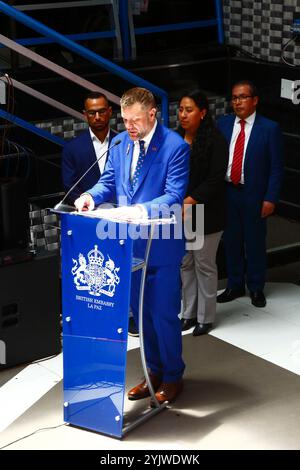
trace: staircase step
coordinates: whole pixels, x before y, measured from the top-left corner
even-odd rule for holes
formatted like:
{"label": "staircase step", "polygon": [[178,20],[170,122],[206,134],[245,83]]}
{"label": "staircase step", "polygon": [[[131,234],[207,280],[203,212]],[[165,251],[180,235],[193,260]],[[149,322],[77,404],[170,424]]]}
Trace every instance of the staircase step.
{"label": "staircase step", "polygon": [[[64,118],[58,118],[51,120],[47,120],[35,123],[36,126],[66,140],[68,140],[75,137],[88,128],[88,124],[83,119],[82,121],[72,118],[62,117]],[[228,113],[229,109],[229,103],[225,96],[209,96],[208,99],[211,113],[214,118],[216,118],[221,115]],[[173,102],[169,104],[170,124],[170,128],[175,129],[179,126],[178,116],[178,102]],[[125,128],[120,111],[114,111],[111,120],[111,127],[121,133]],[[161,113],[158,107],[157,117],[160,121]]]}

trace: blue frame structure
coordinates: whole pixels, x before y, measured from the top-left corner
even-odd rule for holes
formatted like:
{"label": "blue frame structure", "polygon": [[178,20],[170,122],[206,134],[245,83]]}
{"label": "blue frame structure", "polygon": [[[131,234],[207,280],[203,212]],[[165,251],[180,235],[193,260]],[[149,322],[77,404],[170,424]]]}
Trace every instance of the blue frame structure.
{"label": "blue frame structure", "polygon": [[127,60],[130,58],[131,49],[130,38],[129,20],[128,5],[128,1],[126,0],[119,0],[119,6],[120,26],[122,39],[123,53],[124,59]]}
{"label": "blue frame structure", "polygon": [[[0,11],[44,36],[40,38],[29,38],[16,40],[17,43],[24,45],[31,45],[46,44],[56,42],[93,63],[102,67],[106,70],[137,86],[141,86],[149,89],[161,99],[161,114],[163,122],[167,127],[169,123],[169,100],[166,91],[141,78],[77,43],[75,41],[105,37],[114,37],[114,31],[74,34],[65,36],[46,26],[34,19],[2,1],[0,1]],[[219,43],[223,43],[224,38],[222,12],[222,4],[221,0],[215,0],[216,17],[214,19],[149,27],[135,29],[134,33],[139,35],[160,32],[173,31],[187,29],[212,27],[217,26]],[[130,31],[128,19],[128,0],[119,0],[119,9],[121,21],[122,38],[124,54],[125,58],[129,58],[131,48],[130,41]],[[63,145],[63,140],[48,133],[15,116],[9,114],[2,110],[0,116],[38,135],[59,145]],[[0,43],[0,48],[3,47]]]}
{"label": "blue frame structure", "polygon": [[[175,23],[147,27],[133,28],[133,22],[129,19],[130,12],[130,8],[128,4],[128,0],[120,0],[119,8],[120,14],[120,18],[124,59],[130,59],[130,50],[133,56],[134,42],[134,35],[139,35],[156,33],[189,29],[213,27],[216,26],[218,35],[218,41],[221,45],[224,41],[222,6],[222,0],[214,0],[215,6],[216,17],[212,19],[195,21],[191,22]],[[128,23],[131,23],[131,32],[128,26]]]}
{"label": "blue frame structure", "polygon": [[36,20],[1,1],[0,2],[0,11],[30,28],[60,44],[66,48],[79,55],[91,62],[102,67],[108,71],[137,86],[141,86],[150,90],[161,99],[161,113],[164,125],[168,126],[169,122],[169,101],[167,92],[160,88],[115,64],[107,59],[93,52],[41,23]]}
{"label": "blue frame structure", "polygon": [[32,124],[16,116],[1,109],[0,110],[0,118],[2,118],[16,125],[25,129],[30,132],[34,133],[40,137],[50,141],[55,144],[62,146],[65,144],[65,141],[59,137],[55,136],[52,134],[44,130],[39,128]]}
{"label": "blue frame structure", "polygon": [[[24,11],[51,10],[61,8],[67,8],[97,6],[97,7],[106,6],[112,6],[112,13],[111,17],[115,26],[108,31],[99,31],[91,33],[77,34],[68,35],[69,38],[75,41],[88,40],[93,40],[97,38],[115,38],[117,47],[117,55],[120,60],[122,57],[122,41],[119,21],[118,8],[118,0],[77,0],[70,2],[59,1],[48,3],[39,3],[23,5],[16,5],[15,8],[20,11]],[[23,42],[23,39],[19,39],[19,44],[27,45],[44,44],[49,43],[49,39],[43,38],[30,38]]]}
{"label": "blue frame structure", "polygon": [[223,19],[222,0],[215,0],[216,17],[217,21],[218,35],[218,40],[220,44],[223,44],[224,42],[224,36]]}
{"label": "blue frame structure", "polygon": [[[114,37],[114,35],[112,31],[109,31],[105,32],[99,32],[85,33],[65,35],[65,37],[73,41],[77,41],[101,38],[110,38]],[[33,38],[15,39],[15,42],[24,46],[32,46],[45,44],[49,44],[53,43],[53,40],[49,38],[43,37],[39,38]],[[5,46],[0,45],[0,48]]]}

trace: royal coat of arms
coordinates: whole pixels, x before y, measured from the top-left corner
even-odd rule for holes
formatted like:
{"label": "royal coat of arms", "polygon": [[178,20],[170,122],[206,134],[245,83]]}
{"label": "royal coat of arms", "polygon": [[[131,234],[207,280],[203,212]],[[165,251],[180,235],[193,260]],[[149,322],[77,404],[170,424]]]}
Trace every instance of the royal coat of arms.
{"label": "royal coat of arms", "polygon": [[104,263],[105,257],[99,250],[97,245],[95,245],[93,250],[89,251],[86,259],[82,253],[79,253],[78,260],[72,259],[74,265],[71,271],[74,279],[73,279],[77,290],[88,290],[90,295],[99,296],[102,294],[112,297],[114,296],[116,287],[120,282],[120,278],[118,274],[120,268],[115,266],[114,261],[107,254],[108,258]]}

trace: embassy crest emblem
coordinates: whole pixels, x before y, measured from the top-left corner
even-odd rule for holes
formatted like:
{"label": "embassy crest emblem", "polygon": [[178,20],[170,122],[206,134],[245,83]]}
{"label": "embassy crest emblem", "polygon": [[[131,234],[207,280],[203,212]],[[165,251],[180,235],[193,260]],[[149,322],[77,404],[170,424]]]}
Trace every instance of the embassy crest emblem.
{"label": "embassy crest emblem", "polygon": [[109,297],[114,297],[116,286],[120,283],[120,278],[118,274],[120,268],[115,266],[114,261],[108,256],[108,260],[104,262],[104,255],[99,250],[97,245],[95,245],[93,250],[89,251],[86,259],[82,253],[79,253],[78,260],[72,259],[74,265],[71,271],[76,289],[80,291],[88,290],[90,294],[98,297],[103,294]]}

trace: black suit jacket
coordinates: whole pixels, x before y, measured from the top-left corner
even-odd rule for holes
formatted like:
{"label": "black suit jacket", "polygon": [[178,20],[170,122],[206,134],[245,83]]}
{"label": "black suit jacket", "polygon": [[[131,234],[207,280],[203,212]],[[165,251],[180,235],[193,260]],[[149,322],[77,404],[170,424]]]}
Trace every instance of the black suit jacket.
{"label": "black suit jacket", "polygon": [[[204,233],[209,234],[218,232],[224,229],[225,223],[225,177],[228,164],[229,151],[227,142],[221,133],[215,128],[212,135],[211,144],[205,156],[197,150],[196,146],[192,146],[190,160],[190,172],[189,183],[186,196],[190,196],[199,203],[204,205]],[[179,132],[182,136],[185,132],[179,128]]]}

